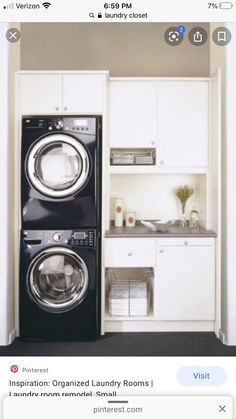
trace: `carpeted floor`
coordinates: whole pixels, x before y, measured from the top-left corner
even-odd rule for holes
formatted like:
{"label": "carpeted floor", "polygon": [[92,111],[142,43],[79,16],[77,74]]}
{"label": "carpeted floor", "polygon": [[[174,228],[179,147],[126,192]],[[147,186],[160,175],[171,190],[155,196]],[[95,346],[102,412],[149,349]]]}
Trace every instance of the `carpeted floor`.
{"label": "carpeted floor", "polygon": [[184,333],[123,333],[107,334],[92,342],[27,342],[16,339],[10,346],[4,347],[0,347],[0,355],[3,356],[236,356],[236,346],[232,347],[223,345],[215,336],[213,333]]}

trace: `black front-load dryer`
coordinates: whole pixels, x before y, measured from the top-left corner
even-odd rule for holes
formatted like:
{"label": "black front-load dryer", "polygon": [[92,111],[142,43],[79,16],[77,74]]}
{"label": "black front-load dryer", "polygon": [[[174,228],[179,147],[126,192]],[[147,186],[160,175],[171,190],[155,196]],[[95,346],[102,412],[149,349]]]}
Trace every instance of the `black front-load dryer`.
{"label": "black front-load dryer", "polygon": [[21,190],[22,224],[24,229],[68,229],[100,226],[101,182],[101,118],[93,116],[89,117],[75,116],[63,117],[49,116],[30,116],[22,118],[22,143],[21,166]]}
{"label": "black front-load dryer", "polygon": [[94,229],[70,230],[43,231],[23,230],[21,238],[20,298],[20,335],[21,339],[67,341],[90,340],[95,338],[99,332],[99,295],[100,283],[99,232]]}

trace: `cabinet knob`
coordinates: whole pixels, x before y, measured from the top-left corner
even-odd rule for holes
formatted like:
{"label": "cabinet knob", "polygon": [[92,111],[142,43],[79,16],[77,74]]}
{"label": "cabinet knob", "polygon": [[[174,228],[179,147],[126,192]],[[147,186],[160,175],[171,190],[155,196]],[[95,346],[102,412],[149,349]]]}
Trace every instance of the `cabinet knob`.
{"label": "cabinet knob", "polygon": [[184,245],[186,246],[190,243],[188,241],[184,241]]}
{"label": "cabinet knob", "polygon": [[164,253],[164,249],[160,249],[159,252],[160,253]]}
{"label": "cabinet knob", "polygon": [[56,111],[59,111],[60,109],[57,105],[55,108]]}
{"label": "cabinet knob", "polygon": [[132,252],[130,252],[129,251],[128,256],[132,256]]}
{"label": "cabinet knob", "polygon": [[160,160],[160,164],[163,165],[164,164],[164,160]]}
{"label": "cabinet knob", "polygon": [[64,106],[64,110],[67,111],[68,109],[68,107],[66,106]]}
{"label": "cabinet knob", "polygon": [[153,145],[154,147],[155,143],[154,141],[153,141],[151,141],[151,145]]}

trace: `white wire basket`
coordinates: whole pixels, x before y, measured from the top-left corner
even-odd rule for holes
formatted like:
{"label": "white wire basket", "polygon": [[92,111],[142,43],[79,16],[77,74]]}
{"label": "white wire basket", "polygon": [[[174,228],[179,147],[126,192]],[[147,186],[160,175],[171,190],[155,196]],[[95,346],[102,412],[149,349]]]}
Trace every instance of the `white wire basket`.
{"label": "white wire basket", "polygon": [[121,317],[145,317],[149,315],[152,310],[152,300],[153,278],[154,276],[152,268],[108,268],[106,272],[107,296],[106,301],[109,314],[112,317],[120,316]]}
{"label": "white wire basket", "polygon": [[149,149],[135,148],[132,148],[128,149],[111,149],[110,162],[111,165],[155,165],[156,159],[156,151],[154,148]]}

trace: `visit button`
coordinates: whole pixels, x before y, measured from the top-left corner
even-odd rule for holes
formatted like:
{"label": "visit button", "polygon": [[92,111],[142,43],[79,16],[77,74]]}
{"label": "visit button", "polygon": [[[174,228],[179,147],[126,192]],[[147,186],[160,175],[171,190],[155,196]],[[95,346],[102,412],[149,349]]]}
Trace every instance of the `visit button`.
{"label": "visit button", "polygon": [[224,369],[220,367],[212,366],[188,366],[180,369],[177,374],[177,378],[180,384],[184,386],[199,386],[203,387],[214,386],[220,386],[224,384],[226,380],[226,373]]}

